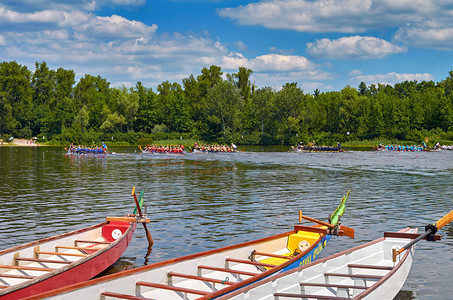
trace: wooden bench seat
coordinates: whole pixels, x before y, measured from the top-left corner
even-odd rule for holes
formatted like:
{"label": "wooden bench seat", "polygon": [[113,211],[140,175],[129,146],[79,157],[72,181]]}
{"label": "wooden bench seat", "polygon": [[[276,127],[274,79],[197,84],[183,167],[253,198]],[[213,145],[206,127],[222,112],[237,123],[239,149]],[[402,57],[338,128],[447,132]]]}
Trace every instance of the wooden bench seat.
{"label": "wooden bench seat", "polygon": [[239,259],[231,258],[227,258],[226,261],[229,262],[234,262],[244,264],[246,264],[260,266],[272,268],[276,267],[276,265],[263,263],[251,261]]}
{"label": "wooden bench seat", "polygon": [[353,264],[348,264],[348,267],[351,268],[358,268],[367,269],[384,270],[391,270],[394,268],[391,266],[385,266],[371,265]]}
{"label": "wooden bench seat", "polygon": [[161,289],[164,289],[179,292],[188,293],[192,294],[203,295],[203,296],[209,294],[209,292],[191,289],[187,288],[172,286],[167,285],[163,284],[148,282],[140,281],[135,284],[138,286],[143,286]]}
{"label": "wooden bench seat", "polygon": [[71,261],[53,260],[47,259],[31,258],[19,257],[15,259],[17,260],[15,261],[27,261],[32,262],[49,263],[55,263],[68,264],[72,263]]}
{"label": "wooden bench seat", "polygon": [[87,254],[77,253],[68,253],[58,252],[40,251],[36,251],[34,252],[38,255],[42,254],[45,255],[52,255],[69,256],[84,257],[88,256]]}
{"label": "wooden bench seat", "polygon": [[207,282],[223,284],[228,285],[232,285],[235,283],[227,281],[211,278],[200,276],[186,274],[173,272],[169,272],[167,275],[171,277],[178,277],[196,280]]}
{"label": "wooden bench seat", "polygon": [[8,278],[25,279],[32,279],[37,277],[38,276],[21,275],[9,274],[1,273],[0,276],[0,278]]}
{"label": "wooden bench seat", "polygon": [[293,257],[281,255],[270,253],[261,252],[257,251],[253,251],[253,253],[251,254],[256,255],[265,256],[277,258],[286,259],[290,259]]}
{"label": "wooden bench seat", "polygon": [[102,299],[106,297],[110,297],[122,299],[133,300],[145,300],[150,298],[147,298],[136,296],[124,294],[112,292],[105,291],[100,294],[101,298]]}
{"label": "wooden bench seat", "polygon": [[333,300],[349,300],[350,298],[339,297],[331,296],[316,295],[308,294],[300,294],[282,293],[275,293],[274,295],[278,300],[278,297],[298,298],[320,299]]}
{"label": "wooden bench seat", "polygon": [[68,246],[55,246],[56,250],[61,249],[79,250],[87,251],[97,251],[103,249],[101,248],[85,247]]}
{"label": "wooden bench seat", "polygon": [[352,274],[334,273],[325,273],[324,276],[341,277],[349,277],[356,278],[371,279],[375,279],[379,280],[379,279],[383,278],[383,276],[375,275],[357,274]]}
{"label": "wooden bench seat", "polygon": [[105,241],[100,241],[84,240],[75,240],[74,242],[75,244],[80,243],[84,243],[99,244],[111,244],[111,242]]}
{"label": "wooden bench seat", "polygon": [[43,271],[47,272],[56,270],[57,269],[51,268],[36,267],[26,266],[22,266],[4,265],[0,265],[0,269],[9,269],[22,270],[39,271]]}
{"label": "wooden bench seat", "polygon": [[333,284],[329,283],[325,284],[326,283],[300,283],[301,286],[305,286],[322,287],[330,287],[335,288],[354,289],[366,289],[369,287],[351,285]]}
{"label": "wooden bench seat", "polygon": [[225,268],[215,267],[203,265],[199,265],[198,268],[199,269],[205,269],[214,271],[218,271],[222,272],[235,274],[242,275],[251,276],[255,276],[259,274],[260,273],[251,272],[236,270]]}

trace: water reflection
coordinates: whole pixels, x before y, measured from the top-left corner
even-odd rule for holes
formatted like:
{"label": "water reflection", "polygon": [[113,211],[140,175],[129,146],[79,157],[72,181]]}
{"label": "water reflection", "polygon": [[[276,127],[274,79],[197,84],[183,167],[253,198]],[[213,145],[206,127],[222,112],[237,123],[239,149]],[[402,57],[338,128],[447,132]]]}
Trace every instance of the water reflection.
{"label": "water reflection", "polygon": [[406,291],[402,290],[395,296],[394,300],[409,300],[416,299],[415,294],[411,291]]}
{"label": "water reflection", "polygon": [[[102,157],[68,155],[59,147],[16,148],[4,147],[0,149],[0,212],[2,224],[0,231],[0,249],[104,221],[106,216],[124,215],[133,212],[134,202],[130,194],[132,186],[145,190],[148,216],[152,221],[147,225],[155,241],[151,252],[142,226],[138,226],[133,240],[123,257],[128,267],[134,267],[254,239],[288,230],[298,221],[298,210],[302,209],[306,215],[325,221],[347,190],[352,190],[342,224],[356,229],[356,240],[334,237],[321,255],[325,256],[380,237],[384,231],[395,231],[408,226],[423,228],[425,224],[434,222],[451,210],[453,162],[450,152],[421,153],[348,152],[344,153],[307,153],[269,152],[243,152],[232,154],[198,154],[181,156],[141,155],[136,153],[134,148],[111,149],[119,154]],[[417,245],[414,265],[402,293],[404,299],[419,297],[423,299],[447,299],[453,292],[453,288],[448,281],[453,274],[450,263],[453,259],[453,225],[447,225],[440,232],[444,240],[435,243],[421,242]]]}

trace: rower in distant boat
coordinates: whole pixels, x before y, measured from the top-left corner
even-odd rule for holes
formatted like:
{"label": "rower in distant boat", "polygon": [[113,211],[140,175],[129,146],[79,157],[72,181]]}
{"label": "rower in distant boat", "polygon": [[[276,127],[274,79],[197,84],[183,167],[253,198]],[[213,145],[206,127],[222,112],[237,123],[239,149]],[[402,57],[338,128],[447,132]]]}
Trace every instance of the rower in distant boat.
{"label": "rower in distant boat", "polygon": [[185,154],[184,146],[183,145],[177,146],[166,146],[160,145],[162,146],[150,145],[145,146],[143,150],[140,146],[140,150],[141,149],[143,154]]}

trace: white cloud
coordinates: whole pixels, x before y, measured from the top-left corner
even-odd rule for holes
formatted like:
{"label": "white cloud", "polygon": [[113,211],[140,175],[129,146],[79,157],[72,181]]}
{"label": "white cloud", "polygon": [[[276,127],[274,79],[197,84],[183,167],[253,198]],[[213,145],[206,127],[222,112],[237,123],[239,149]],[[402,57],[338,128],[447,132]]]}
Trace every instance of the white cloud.
{"label": "white cloud", "polygon": [[94,11],[105,6],[116,7],[139,7],[145,5],[147,0],[2,0],[1,2],[3,6],[7,7],[12,10],[23,12],[30,12],[48,10],[81,10]]}
{"label": "white cloud", "polygon": [[[76,6],[68,8],[52,6],[45,10],[25,11],[14,10],[0,5],[0,56],[4,61],[16,60],[33,70],[35,61],[46,61],[50,68],[57,68],[61,67],[74,70],[79,78],[85,74],[100,75],[116,86],[124,84],[129,85],[139,80],[146,86],[155,87],[163,81],[180,81],[191,74],[198,74],[203,67],[214,65],[220,66],[224,72],[237,72],[241,65],[253,70],[254,83],[260,86],[280,87],[287,82],[296,82],[305,88],[315,86],[319,87],[320,82],[332,79],[333,75],[325,71],[306,57],[292,54],[294,50],[282,50],[271,48],[272,53],[249,57],[242,54],[245,48],[244,42],[236,44],[238,52],[232,52],[218,39],[210,38],[208,34],[201,35],[176,33],[172,34],[159,34],[157,25],[131,20],[119,15],[101,16],[80,6]],[[83,2],[92,9],[100,3]]]}
{"label": "white cloud", "polygon": [[244,25],[259,25],[270,28],[294,30],[304,32],[335,32],[352,33],[363,32],[371,28],[381,28],[383,23],[387,26],[398,26],[410,21],[418,20],[412,16],[427,10],[426,6],[432,6],[433,0],[419,0],[409,1],[405,0],[403,5],[392,3],[399,1],[365,0],[324,0],[320,1],[300,0],[270,0],[268,1],[261,1],[242,6],[221,9],[217,11],[220,16],[230,18]]}
{"label": "white cloud", "polygon": [[407,52],[406,48],[394,45],[391,43],[381,39],[367,36],[363,37],[359,36],[352,36],[350,37],[345,37],[334,40],[325,38],[312,43],[307,43],[307,52],[314,57],[328,59],[373,59],[386,57],[386,56],[398,53]]}
{"label": "white cloud", "polygon": [[352,70],[348,72],[349,76],[355,77],[361,75],[362,73],[362,71],[360,70]]}
{"label": "white cloud", "polygon": [[223,57],[221,67],[225,70],[236,73],[239,67],[244,67],[252,69],[254,73],[252,74],[254,84],[260,87],[265,86],[269,86],[275,89],[280,89],[283,84],[290,82],[298,82],[304,89],[321,85],[314,82],[325,80],[332,79],[332,74],[320,70],[318,66],[304,57],[292,55],[269,54],[263,55],[250,59],[247,58],[240,53],[232,52]]}
{"label": "white cloud", "polygon": [[393,85],[396,83],[400,83],[406,81],[428,81],[433,80],[433,75],[426,73],[416,73],[412,74],[391,72],[386,74],[379,74],[369,75],[359,74],[356,76],[351,77],[351,81],[356,85],[361,82],[365,82],[367,85],[374,84],[388,84]]}
{"label": "white cloud", "polygon": [[305,70],[313,70],[315,67],[315,65],[307,59],[305,57],[292,55],[267,54],[267,55],[258,56],[250,61],[252,69],[259,71],[272,72],[287,72]]}
{"label": "white cloud", "polygon": [[240,53],[233,52],[223,57],[223,61],[222,66],[226,69],[236,69],[242,66],[252,69],[255,72],[267,72],[271,73],[290,72],[297,72],[311,70],[315,69],[316,65],[304,57],[301,56],[289,55],[269,54],[258,56],[252,59],[248,59]]}
{"label": "white cloud", "polygon": [[99,17],[99,16],[91,18],[88,23],[80,24],[74,27],[77,30],[88,36],[93,36],[104,39],[119,38],[134,38],[147,37],[153,34],[157,29],[157,25],[149,26],[141,22],[128,20],[118,15],[114,15],[109,17]]}
{"label": "white cloud", "polygon": [[389,30],[400,29],[395,36],[395,42],[422,47],[438,49],[451,49],[453,42],[453,26],[451,22],[453,15],[453,6],[450,0],[364,0],[268,0],[255,2],[244,5],[216,10],[219,16],[235,20],[242,25],[258,25],[268,28],[290,30],[302,32],[323,33],[329,32],[344,33],[361,33],[373,30]]}
{"label": "white cloud", "polygon": [[248,49],[246,44],[245,43],[241,41],[237,41],[235,44],[235,47],[240,51],[247,51],[247,49]]}
{"label": "white cloud", "polygon": [[[448,27],[426,28],[407,26],[398,30],[394,37],[395,41],[403,43],[412,45],[416,47],[425,48],[437,49],[444,50],[453,50],[453,27]],[[445,25],[449,25],[448,23]]]}

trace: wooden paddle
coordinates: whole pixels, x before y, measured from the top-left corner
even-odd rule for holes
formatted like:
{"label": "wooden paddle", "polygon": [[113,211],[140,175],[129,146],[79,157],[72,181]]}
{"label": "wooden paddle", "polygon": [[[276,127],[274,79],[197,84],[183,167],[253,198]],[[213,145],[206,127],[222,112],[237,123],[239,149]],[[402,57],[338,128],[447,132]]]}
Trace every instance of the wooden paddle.
{"label": "wooden paddle", "polygon": [[[335,225],[325,222],[309,217],[305,216],[302,215],[302,211],[300,209],[299,214],[299,222],[302,222],[302,218],[303,219],[322,225],[327,227],[331,229],[335,228]],[[354,239],[354,229],[352,228],[341,225],[337,228],[345,233],[344,234],[344,235]]]}
{"label": "wooden paddle", "polygon": [[[131,194],[134,198],[135,203],[136,205],[137,211],[140,217],[143,218],[143,216],[140,205],[135,192],[135,186],[134,186]],[[144,227],[149,245],[152,246],[153,244],[154,243],[151,235],[147,228],[146,223],[142,223]]]}
{"label": "wooden paddle", "polygon": [[135,222],[146,223],[150,223],[150,219],[146,218],[137,219],[134,217],[106,217],[106,221],[113,222],[126,222],[130,223]]}
{"label": "wooden paddle", "polygon": [[422,239],[427,238],[430,234],[434,234],[438,231],[437,230],[443,227],[447,224],[453,221],[453,210],[446,215],[437,221],[436,223],[425,226],[425,232],[398,250],[394,249],[392,250],[393,258],[393,262],[396,262],[396,256],[400,254]]}

